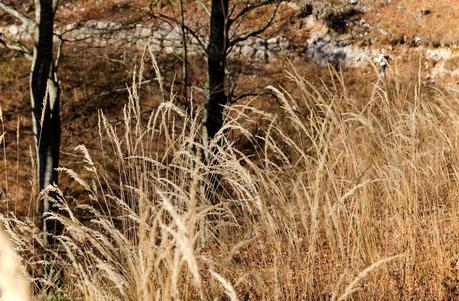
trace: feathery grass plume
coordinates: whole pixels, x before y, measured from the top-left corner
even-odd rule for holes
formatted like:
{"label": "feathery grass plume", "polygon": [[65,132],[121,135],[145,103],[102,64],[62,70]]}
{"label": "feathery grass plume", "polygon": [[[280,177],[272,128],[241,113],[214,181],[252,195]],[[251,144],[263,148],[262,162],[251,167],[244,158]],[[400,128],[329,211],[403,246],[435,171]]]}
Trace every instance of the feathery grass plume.
{"label": "feathery grass plume", "polygon": [[219,281],[225,289],[225,293],[230,300],[233,301],[238,301],[239,299],[237,296],[237,294],[234,289],[230,282],[219,274],[217,272],[210,270],[211,275]]}
{"label": "feathery grass plume", "polygon": [[343,295],[336,300],[340,301],[348,299],[351,295],[359,289],[356,285],[364,279],[365,279],[367,275],[381,266],[387,263],[397,259],[404,257],[404,255],[403,254],[399,254],[394,256],[383,258],[372,264],[360,272],[357,276],[345,289]]}

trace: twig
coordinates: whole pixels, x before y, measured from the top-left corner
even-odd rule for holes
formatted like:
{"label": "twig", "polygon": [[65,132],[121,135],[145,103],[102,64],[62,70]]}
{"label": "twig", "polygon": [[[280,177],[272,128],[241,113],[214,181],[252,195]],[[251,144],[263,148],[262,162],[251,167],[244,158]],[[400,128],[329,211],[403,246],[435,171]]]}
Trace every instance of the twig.
{"label": "twig", "polygon": [[[184,27],[188,33],[192,35],[196,40],[201,48],[205,51],[206,51],[207,47],[205,44],[205,43],[195,30],[191,29],[190,27],[185,24],[184,23]],[[162,19],[168,22],[171,22],[176,24],[181,25],[181,22],[172,17],[159,13],[152,12],[152,16],[158,18],[158,19]]]}
{"label": "twig", "polygon": [[0,9],[4,11],[14,17],[18,19],[23,23],[28,25],[33,26],[37,25],[37,23],[31,19],[22,14],[13,8],[7,5],[0,1]]}
{"label": "twig", "polygon": [[33,56],[32,57],[32,52],[24,45],[18,42],[6,41],[0,38],[0,45],[4,46],[6,48],[19,51],[29,60],[32,60]]}
{"label": "twig", "polygon": [[227,53],[231,50],[232,47],[238,43],[248,39],[248,38],[259,35],[260,34],[270,27],[275,18],[280,5],[282,1],[278,1],[274,10],[269,20],[261,27],[256,30],[243,34],[229,41]]}
{"label": "twig", "polygon": [[[123,88],[119,88],[108,91],[107,91],[88,97],[89,100],[93,100],[101,97],[109,95],[113,93],[125,92],[125,91],[129,90],[129,87],[125,87]],[[141,82],[137,85],[141,86],[152,82],[154,80],[145,80]]]}

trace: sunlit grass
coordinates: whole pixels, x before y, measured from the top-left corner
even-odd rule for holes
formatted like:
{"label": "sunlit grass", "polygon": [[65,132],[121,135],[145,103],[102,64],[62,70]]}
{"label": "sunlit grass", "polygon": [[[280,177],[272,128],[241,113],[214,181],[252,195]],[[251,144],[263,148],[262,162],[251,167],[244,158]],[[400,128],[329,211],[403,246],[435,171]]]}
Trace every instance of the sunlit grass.
{"label": "sunlit grass", "polygon": [[[273,113],[256,110],[248,105],[231,107],[224,127],[216,139],[205,147],[201,140],[201,119],[193,119],[173,103],[175,99],[167,99],[147,118],[143,117],[138,94],[140,76],[135,78],[128,102],[121,113],[124,123],[116,128],[100,112],[99,117],[100,144],[104,154],[97,161],[83,145],[74,149],[81,159],[80,170],[59,169],[82,188],[78,194],[65,195],[56,187],[44,192],[57,192],[61,213],[50,216],[64,223],[66,231],[59,238],[59,250],[47,247],[34,223],[4,216],[2,221],[16,243],[36,290],[50,289],[73,300],[211,300],[225,296],[232,300],[285,300],[350,299],[359,300],[440,299],[457,298],[457,259],[459,206],[457,185],[459,116],[456,97],[417,83],[403,83],[394,75],[389,74],[375,82],[372,94],[363,102],[346,93],[345,81],[337,72],[335,84],[330,86],[312,85],[293,71],[288,74],[296,89],[288,92],[280,87],[270,87],[283,110]],[[42,278],[43,258],[39,249],[46,250],[47,265],[54,272]],[[250,155],[237,147],[242,137],[253,143]],[[209,175],[217,175],[221,180],[220,186],[209,183]],[[216,206],[209,205],[209,195],[220,201]],[[253,125],[260,126],[255,137],[249,129]],[[64,284],[57,286],[54,277],[62,277]]]}

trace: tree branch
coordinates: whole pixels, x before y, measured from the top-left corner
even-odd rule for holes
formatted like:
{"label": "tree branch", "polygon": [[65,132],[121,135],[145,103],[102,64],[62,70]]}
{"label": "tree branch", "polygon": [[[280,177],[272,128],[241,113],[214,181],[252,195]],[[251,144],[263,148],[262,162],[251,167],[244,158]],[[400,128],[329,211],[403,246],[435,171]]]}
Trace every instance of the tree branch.
{"label": "tree branch", "polygon": [[274,3],[277,0],[267,0],[260,2],[246,5],[234,18],[231,18],[232,12],[230,15],[229,22],[233,23],[234,22],[245,15],[246,14],[255,9],[260,7]]}
{"label": "tree branch", "polygon": [[227,53],[230,51],[233,46],[242,41],[246,40],[251,37],[256,36],[262,33],[271,26],[271,25],[275,18],[280,5],[282,1],[283,0],[281,0],[276,3],[276,6],[269,20],[261,27],[256,30],[240,35],[240,36],[233,39],[228,42],[228,49]]}
{"label": "tree branch", "polygon": [[234,104],[244,98],[249,97],[256,97],[269,95],[273,96],[274,94],[273,92],[269,91],[267,92],[253,92],[245,93],[238,95],[231,95],[231,97],[229,97],[228,104],[228,106],[230,106]]}
{"label": "tree branch", "polygon": [[33,57],[32,54],[31,50],[29,49],[24,45],[18,42],[9,41],[3,40],[1,37],[0,39],[0,45],[6,48],[19,51],[24,55],[27,59],[32,60]]}
{"label": "tree branch", "polygon": [[7,5],[0,1],[0,9],[4,11],[10,15],[18,19],[19,20],[24,24],[30,25],[31,26],[35,26],[36,24],[36,22],[22,14],[13,8]]}
{"label": "tree branch", "polygon": [[[185,24],[184,27],[189,34],[194,38],[195,38],[201,48],[205,51],[206,51],[207,47],[200,36],[198,35],[196,31],[195,31]],[[165,21],[174,23],[181,26],[181,22],[178,20],[172,17],[159,13],[152,12],[152,16],[157,18],[165,20]]]}
{"label": "tree branch", "polygon": [[59,65],[62,55],[62,50],[64,42],[64,40],[61,35],[55,35],[58,37],[59,41],[57,47],[56,53],[56,57],[54,62],[54,66],[56,70],[55,70],[56,72]]}

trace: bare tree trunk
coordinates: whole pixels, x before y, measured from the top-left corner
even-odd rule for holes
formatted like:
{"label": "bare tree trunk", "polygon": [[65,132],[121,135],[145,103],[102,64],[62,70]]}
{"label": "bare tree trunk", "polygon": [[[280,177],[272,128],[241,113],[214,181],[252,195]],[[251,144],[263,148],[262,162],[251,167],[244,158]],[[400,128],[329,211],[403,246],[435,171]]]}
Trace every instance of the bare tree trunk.
{"label": "bare tree trunk", "polygon": [[[227,102],[227,96],[225,90],[225,71],[227,46],[226,25],[226,20],[228,16],[228,4],[229,0],[212,0],[210,20],[210,30],[209,43],[207,49],[208,71],[208,97],[205,110],[205,116],[204,123],[205,127],[204,138],[204,143],[208,143],[223,126],[223,119],[224,107]],[[211,172],[209,175],[209,183],[205,190],[211,204],[217,204],[220,202],[216,194],[220,184],[221,178],[219,174]],[[215,157],[208,157],[204,159],[210,166],[214,164]],[[217,148],[213,148],[208,150],[216,156]],[[210,216],[211,221],[218,218],[215,216]]]}
{"label": "bare tree trunk", "polygon": [[[33,113],[33,124],[37,150],[39,185],[40,192],[50,185],[58,183],[57,169],[59,160],[60,133],[59,98],[60,91],[57,76],[53,59],[53,37],[54,15],[57,8],[57,0],[35,0],[36,20],[39,29],[35,31],[35,44],[33,52],[33,59],[31,71],[31,80],[30,84],[31,94],[31,101]],[[41,197],[40,212],[42,220],[42,225],[45,235],[50,232],[56,233],[60,228],[55,221],[51,221],[43,219],[48,211],[55,210],[46,197]]]}
{"label": "bare tree trunk", "polygon": [[214,138],[216,133],[220,130],[223,124],[223,118],[224,106],[227,102],[227,96],[225,92],[225,75],[226,53],[227,46],[226,25],[226,20],[228,13],[228,0],[212,0],[210,27],[210,34],[207,52],[208,64],[208,83],[209,93],[206,105],[206,114],[205,125],[207,130],[208,140]]}
{"label": "bare tree trunk", "polygon": [[183,50],[182,57],[183,62],[182,63],[182,94],[184,103],[188,111],[190,111],[188,100],[188,93],[187,89],[188,85],[188,47],[186,30],[185,26],[184,5],[183,0],[179,0],[181,29],[182,41]]}

